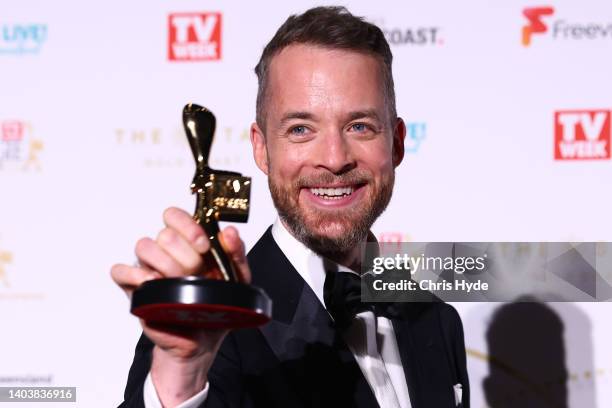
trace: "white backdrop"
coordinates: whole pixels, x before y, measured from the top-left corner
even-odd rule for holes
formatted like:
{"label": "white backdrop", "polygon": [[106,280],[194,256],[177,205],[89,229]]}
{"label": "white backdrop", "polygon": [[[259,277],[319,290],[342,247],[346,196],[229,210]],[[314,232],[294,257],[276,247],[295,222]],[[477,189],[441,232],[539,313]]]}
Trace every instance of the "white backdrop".
{"label": "white backdrop", "polygon": [[[0,343],[0,385],[78,386],[78,407],[115,407],[120,401],[140,328],[128,311],[129,302],[108,276],[111,264],[134,261],[133,246],[139,237],[158,233],[163,209],[173,204],[191,211],[194,201],[187,190],[194,168],[180,123],[181,107],[190,100],[211,108],[219,120],[212,165],[254,176],[251,220],[239,230],[250,247],[275,217],[265,179],[252,162],[247,130],[254,117],[256,78],[252,71],[266,42],[287,16],[322,2],[273,2],[203,1],[93,2],[4,1],[0,9],[0,319],[3,325]],[[409,124],[408,155],[398,170],[396,187],[391,206],[374,227],[382,240],[441,241],[612,241],[610,131],[612,103],[612,3],[593,1],[467,1],[342,2],[353,12],[381,25],[392,42],[398,111]],[[563,321],[570,407],[612,407],[612,360],[609,304],[551,304]],[[487,406],[481,384],[488,373],[486,331],[497,304],[456,304],[464,321],[474,408]],[[168,60],[170,15],[179,12],[201,20],[199,46],[209,60],[193,61]],[[542,16],[546,31],[533,33],[528,47],[521,42],[523,26],[531,25],[522,11],[537,6],[551,6],[553,12]],[[555,142],[565,137],[568,149],[588,149],[598,143],[603,159],[555,160]],[[579,111],[577,127],[555,125],[555,111]],[[174,44],[185,45],[179,32]],[[219,13],[215,25],[210,13]]]}

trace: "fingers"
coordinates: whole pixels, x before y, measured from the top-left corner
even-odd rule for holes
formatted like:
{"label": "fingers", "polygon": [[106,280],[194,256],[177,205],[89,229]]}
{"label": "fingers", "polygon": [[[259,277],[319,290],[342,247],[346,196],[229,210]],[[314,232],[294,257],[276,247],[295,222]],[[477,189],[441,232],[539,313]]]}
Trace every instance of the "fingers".
{"label": "fingers", "polygon": [[250,283],[251,279],[251,274],[249,265],[247,260],[244,243],[240,237],[236,228],[230,226],[224,229],[220,235],[220,240],[221,244],[235,266],[238,278],[241,282]]}
{"label": "fingers", "polygon": [[[212,278],[221,278],[215,275],[215,265],[206,263],[207,255],[210,248],[210,243],[202,227],[186,212],[180,209],[172,207],[167,209],[163,215],[166,228],[162,229],[156,239],[142,238],[136,244],[135,253],[142,267],[132,267],[125,265],[119,265],[113,268],[112,274],[115,281],[128,293],[147,279],[158,277],[181,277],[198,274]],[[251,275],[245,252],[245,246],[234,227],[227,227],[219,236],[222,245],[235,267],[239,281],[247,283],[251,281]],[[158,275],[153,275],[151,270],[156,271]]]}
{"label": "fingers", "polygon": [[208,251],[210,245],[204,231],[186,211],[172,207],[164,211],[163,217],[166,227],[159,234],[155,241],[149,238],[144,238],[138,241],[135,252],[139,260],[143,263],[167,277],[179,277],[196,274],[202,269],[202,255]]}
{"label": "fingers", "polygon": [[164,211],[163,218],[167,227],[176,231],[198,252],[202,254],[209,249],[209,243],[204,231],[199,224],[194,221],[192,216],[183,210],[175,207],[170,207]]}
{"label": "fingers", "polygon": [[[194,221],[190,214],[178,208],[172,207],[166,210],[163,217],[167,228],[161,232],[157,240],[161,247],[168,253],[180,264],[192,273],[198,272],[202,265],[202,260],[200,254],[204,254],[209,250],[210,244],[202,227]],[[250,282],[251,276],[245,253],[245,247],[243,242],[240,238],[236,229],[228,226],[220,235],[221,243],[236,267],[239,280],[245,282]],[[214,277],[211,271],[210,277]]]}
{"label": "fingers", "polygon": [[[194,274],[201,268],[202,262],[202,254],[197,251],[179,232],[172,228],[164,228],[159,234],[157,238],[157,243],[161,249],[179,264],[181,270],[177,271],[171,270],[167,276],[181,276],[187,274]],[[205,244],[208,245],[207,239]]]}
{"label": "fingers", "polygon": [[184,268],[176,259],[163,249],[159,243],[149,238],[142,238],[136,243],[135,253],[138,258],[140,263],[149,266],[150,268],[159,272],[166,277],[179,277],[187,275]]}
{"label": "fingers", "polygon": [[125,291],[128,296],[130,296],[134,289],[146,281],[162,277],[162,275],[158,272],[149,270],[141,267],[131,266],[123,264],[115,264],[111,269],[111,275],[116,284],[120,286]]}

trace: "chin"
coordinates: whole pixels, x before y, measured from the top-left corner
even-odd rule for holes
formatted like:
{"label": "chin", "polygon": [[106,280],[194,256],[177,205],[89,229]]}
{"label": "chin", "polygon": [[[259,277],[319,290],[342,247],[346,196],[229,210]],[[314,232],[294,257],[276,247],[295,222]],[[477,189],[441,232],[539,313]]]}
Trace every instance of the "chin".
{"label": "chin", "polygon": [[354,226],[360,223],[356,220],[353,220],[344,218],[339,220],[337,215],[335,216],[328,215],[327,217],[317,217],[311,218],[306,221],[305,225],[310,233],[310,235],[317,236],[324,239],[333,241],[345,239],[348,235],[355,235]]}
{"label": "chin", "polygon": [[349,233],[349,229],[344,223],[334,222],[329,223],[319,223],[316,227],[311,229],[315,234],[328,239],[334,240],[345,236]]}

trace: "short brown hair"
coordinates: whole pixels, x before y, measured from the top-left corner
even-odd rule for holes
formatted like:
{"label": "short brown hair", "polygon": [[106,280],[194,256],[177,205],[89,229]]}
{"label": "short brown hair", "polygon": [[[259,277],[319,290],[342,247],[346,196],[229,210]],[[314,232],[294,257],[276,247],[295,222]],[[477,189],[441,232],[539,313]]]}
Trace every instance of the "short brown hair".
{"label": "short brown hair", "polygon": [[383,63],[383,80],[390,120],[394,121],[397,115],[396,111],[394,85],[392,73],[392,61],[393,57],[388,43],[381,29],[359,17],[354,16],[344,7],[314,7],[299,15],[292,15],[283,23],[269,43],[267,44],[255,69],[258,79],[258,91],[256,103],[256,120],[259,126],[265,131],[265,100],[268,83],[268,73],[271,59],[284,48],[295,43],[318,45],[323,47],[343,49],[366,53],[381,59]]}

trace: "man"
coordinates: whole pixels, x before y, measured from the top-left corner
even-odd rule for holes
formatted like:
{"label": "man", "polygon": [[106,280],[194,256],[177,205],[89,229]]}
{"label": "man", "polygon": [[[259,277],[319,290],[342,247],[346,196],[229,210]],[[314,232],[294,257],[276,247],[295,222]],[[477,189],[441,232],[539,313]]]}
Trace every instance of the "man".
{"label": "man", "polygon": [[[380,29],[351,15],[344,8],[320,7],[289,18],[266,47],[256,70],[259,81],[256,118],[250,132],[255,162],[268,177],[270,191],[280,218],[250,251],[247,263],[242,242],[232,226],[224,230],[221,238],[243,281],[251,282],[267,291],[274,303],[273,321],[261,328],[231,331],[190,331],[167,327],[154,327],[142,321],[144,334],[138,345],[128,381],[123,406],[238,407],[376,407],[424,408],[468,406],[469,396],[461,322],[455,310],[442,303],[402,304],[400,313],[392,317],[367,309],[342,317],[334,312],[343,300],[333,296],[334,280],[354,276],[360,270],[362,242],[373,239],[369,229],[391,199],[395,168],[403,160],[405,125],[396,115],[390,49]],[[172,207],[163,214],[166,227],[155,240],[144,238],[135,245],[140,266],[114,265],[112,278],[129,293],[145,280],[163,277],[183,276],[199,272],[208,243],[202,230],[186,212]]]}

